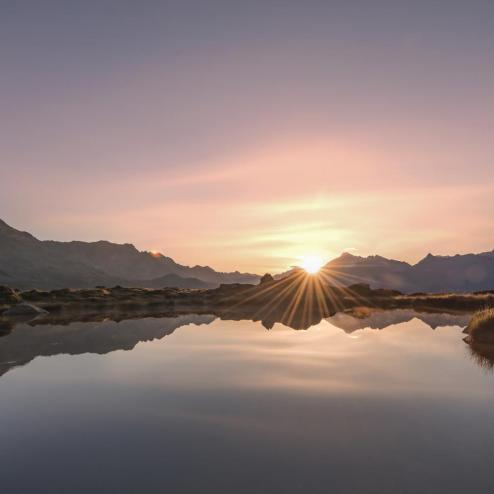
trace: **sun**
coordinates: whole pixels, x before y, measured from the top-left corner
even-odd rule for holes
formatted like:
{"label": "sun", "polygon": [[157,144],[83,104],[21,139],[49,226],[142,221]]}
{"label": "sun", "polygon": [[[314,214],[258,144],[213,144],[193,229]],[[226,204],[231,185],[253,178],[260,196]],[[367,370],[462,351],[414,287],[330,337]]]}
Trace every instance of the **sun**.
{"label": "sun", "polygon": [[324,264],[324,260],[320,257],[311,255],[312,256],[305,256],[301,258],[301,267],[307,272],[311,274],[317,273]]}

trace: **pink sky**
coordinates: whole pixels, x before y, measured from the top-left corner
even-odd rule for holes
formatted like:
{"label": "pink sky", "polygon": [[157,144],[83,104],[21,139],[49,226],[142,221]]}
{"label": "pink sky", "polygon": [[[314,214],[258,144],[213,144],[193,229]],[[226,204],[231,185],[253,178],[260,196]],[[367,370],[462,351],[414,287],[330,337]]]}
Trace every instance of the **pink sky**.
{"label": "pink sky", "polygon": [[284,3],[254,2],[233,8],[229,2],[200,3],[171,2],[149,9],[115,5],[116,10],[89,3],[70,10],[60,1],[55,13],[39,7],[13,10],[1,20],[3,66],[0,99],[2,118],[0,125],[0,218],[43,239],[130,241],[142,250],[158,250],[184,264],[208,264],[219,270],[282,271],[309,254],[329,259],[346,250],[362,255],[378,254],[414,262],[428,253],[449,254],[486,251],[494,249],[494,125],[493,6],[487,2],[448,2],[448,9],[433,9],[429,2],[383,2],[357,8],[342,2]]}
{"label": "pink sky", "polygon": [[[208,264],[222,270],[238,269],[258,272],[283,270],[299,261],[300,256],[317,255],[330,259],[345,250],[362,255],[375,253],[414,262],[429,252],[444,254],[494,249],[492,221],[494,191],[489,179],[489,170],[477,180],[467,177],[458,181],[447,175],[454,165],[446,162],[434,170],[392,165],[399,150],[373,149],[360,143],[322,141],[298,143],[294,140],[255,152],[204,164],[192,174],[133,171],[112,176],[103,170],[98,179],[82,174],[74,180],[64,175],[54,180],[40,173],[24,178],[23,186],[28,197],[37,202],[36,208],[27,210],[29,220],[15,226],[28,229],[41,238],[97,240],[103,238],[119,242],[133,242],[139,249],[160,251],[185,264]],[[429,179],[434,173],[445,177],[438,180]]]}

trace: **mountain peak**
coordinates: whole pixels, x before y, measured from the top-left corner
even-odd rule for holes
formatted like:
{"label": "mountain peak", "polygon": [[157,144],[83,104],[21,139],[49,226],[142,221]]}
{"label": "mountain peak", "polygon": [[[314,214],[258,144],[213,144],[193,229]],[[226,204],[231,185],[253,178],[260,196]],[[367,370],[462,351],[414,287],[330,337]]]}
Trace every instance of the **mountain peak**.
{"label": "mountain peak", "polygon": [[9,225],[4,221],[0,218],[0,234],[7,238],[17,239],[28,239],[32,241],[38,241],[34,236],[27,232],[18,230]]}
{"label": "mountain peak", "polygon": [[344,251],[340,256],[340,258],[347,259],[355,259],[361,257],[352,254],[346,251]]}
{"label": "mountain peak", "polygon": [[362,257],[354,255],[346,251],[342,253],[337,257],[330,261],[330,263],[335,262],[350,262],[358,260],[363,259]]}
{"label": "mountain peak", "polygon": [[195,287],[216,286],[222,283],[258,283],[259,276],[247,273],[221,273],[209,267],[197,266],[193,268],[179,264],[160,253],[141,252],[131,243],[118,244],[105,240],[92,242],[76,241],[65,242],[48,240],[40,241],[28,233],[19,231],[0,219],[0,284],[12,285],[27,288],[44,288],[89,287],[97,285],[119,284],[129,286],[142,286],[145,282],[151,286],[167,284],[184,287]]}

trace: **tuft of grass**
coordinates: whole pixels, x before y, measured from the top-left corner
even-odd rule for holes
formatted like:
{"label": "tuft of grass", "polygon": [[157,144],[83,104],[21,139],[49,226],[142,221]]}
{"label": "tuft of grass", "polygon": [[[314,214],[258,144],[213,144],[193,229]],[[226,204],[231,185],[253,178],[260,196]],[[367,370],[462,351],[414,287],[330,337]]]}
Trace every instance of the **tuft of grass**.
{"label": "tuft of grass", "polygon": [[494,308],[488,308],[475,313],[467,327],[467,333],[472,341],[483,343],[490,343],[494,344]]}
{"label": "tuft of grass", "polygon": [[469,347],[470,354],[473,359],[481,368],[485,369],[490,372],[494,372],[494,345],[490,344],[480,343],[464,340],[468,343]]}

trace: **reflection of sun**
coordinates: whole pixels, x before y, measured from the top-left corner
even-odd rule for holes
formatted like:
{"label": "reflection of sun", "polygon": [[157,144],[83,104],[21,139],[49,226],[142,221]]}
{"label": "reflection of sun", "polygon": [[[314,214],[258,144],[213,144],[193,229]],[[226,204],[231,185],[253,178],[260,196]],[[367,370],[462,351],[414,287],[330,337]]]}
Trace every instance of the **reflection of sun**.
{"label": "reflection of sun", "polygon": [[314,274],[318,272],[322,266],[323,266],[324,262],[322,258],[318,256],[305,256],[301,258],[301,266],[307,273]]}

